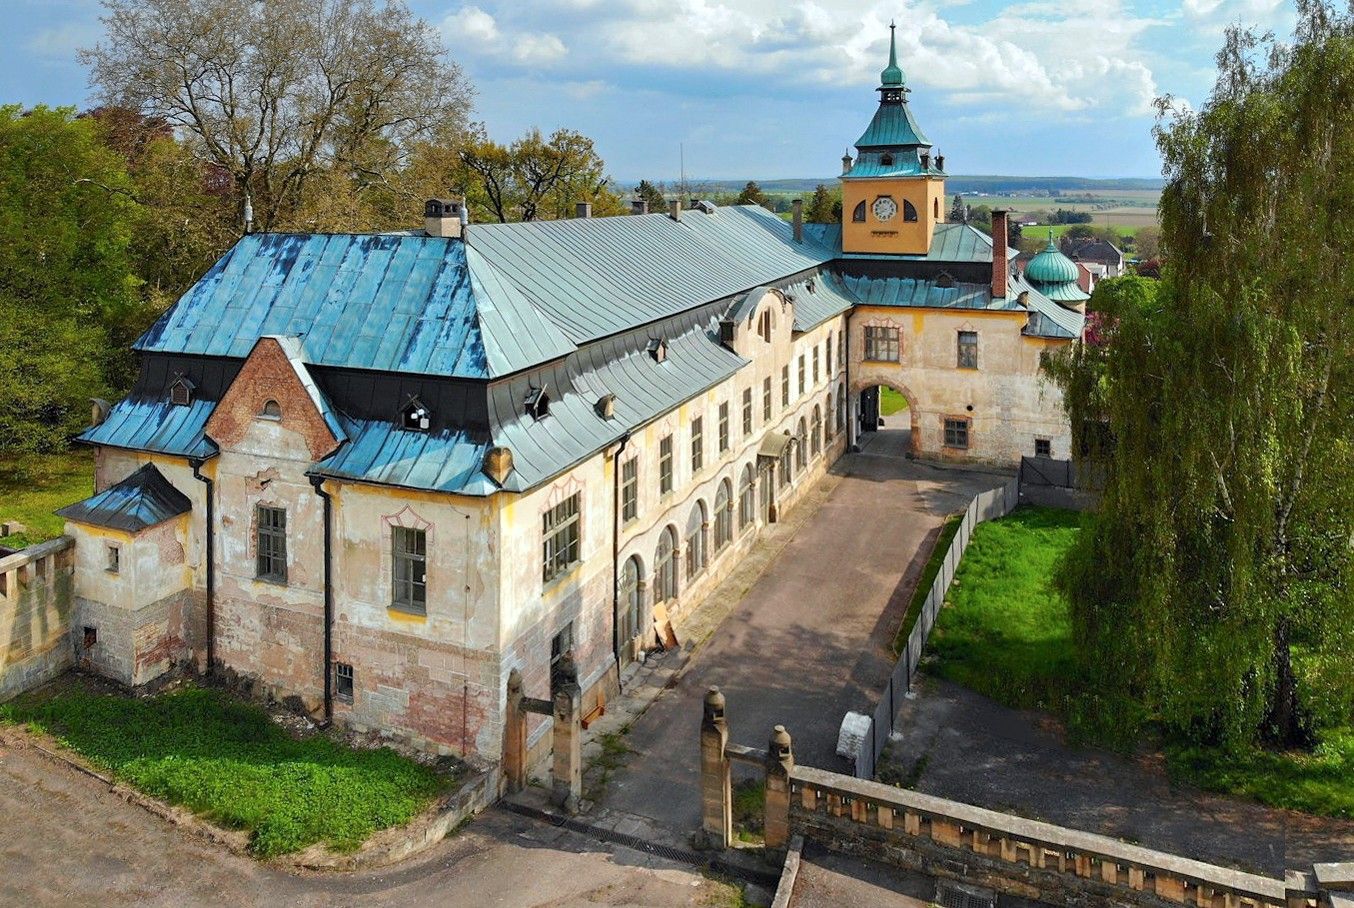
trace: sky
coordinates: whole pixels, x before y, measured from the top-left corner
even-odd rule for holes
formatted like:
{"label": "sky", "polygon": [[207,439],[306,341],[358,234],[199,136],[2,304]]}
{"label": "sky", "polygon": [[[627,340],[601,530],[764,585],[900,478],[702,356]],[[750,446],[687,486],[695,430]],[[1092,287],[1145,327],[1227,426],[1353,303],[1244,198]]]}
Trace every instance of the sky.
{"label": "sky", "polygon": [[[435,26],[476,87],[475,115],[496,139],[507,142],[531,127],[576,129],[594,138],[614,178],[675,180],[684,155],[687,177],[714,179],[829,178],[839,173],[841,155],[862,132],[876,107],[879,71],[887,64],[889,21],[896,21],[900,65],[906,74],[914,114],[953,174],[1112,177],[1160,177],[1160,166],[1151,135],[1158,95],[1197,105],[1208,96],[1225,27],[1234,22],[1289,35],[1294,19],[1293,3],[1282,0],[1092,0],[1006,4],[986,0],[516,0],[405,0],[413,10]],[[99,0],[0,0],[0,103],[86,106],[92,92],[74,50],[101,40]]]}

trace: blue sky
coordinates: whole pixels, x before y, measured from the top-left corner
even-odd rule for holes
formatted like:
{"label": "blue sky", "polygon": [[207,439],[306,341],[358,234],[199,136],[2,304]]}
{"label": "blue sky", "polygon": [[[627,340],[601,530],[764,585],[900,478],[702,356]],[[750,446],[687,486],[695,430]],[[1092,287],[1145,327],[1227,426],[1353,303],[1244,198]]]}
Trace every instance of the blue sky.
{"label": "blue sky", "polygon": [[[1280,0],[1093,0],[1005,4],[984,0],[550,0],[408,0],[410,6],[441,30],[453,55],[477,85],[476,115],[497,139],[507,140],[530,127],[570,126],[593,137],[617,179],[675,179],[681,143],[689,176],[714,178],[831,177],[844,150],[859,134],[873,113],[878,72],[886,63],[889,19],[897,21],[900,57],[917,117],[954,174],[1160,176],[1151,134],[1153,97],[1165,93],[1198,103],[1211,87],[1214,56],[1226,25],[1237,21],[1287,34],[1293,22],[1293,3]],[[74,49],[97,42],[101,34],[98,0],[0,0],[4,47],[0,54],[0,103],[85,104],[90,92]]]}

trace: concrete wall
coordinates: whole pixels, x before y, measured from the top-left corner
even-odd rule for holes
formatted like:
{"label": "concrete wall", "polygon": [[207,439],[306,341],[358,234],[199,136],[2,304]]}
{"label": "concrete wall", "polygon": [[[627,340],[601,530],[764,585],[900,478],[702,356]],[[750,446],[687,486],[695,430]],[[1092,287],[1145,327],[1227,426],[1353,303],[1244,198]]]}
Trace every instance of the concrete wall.
{"label": "concrete wall", "polygon": [[[912,419],[914,452],[926,458],[1011,465],[1023,455],[1034,456],[1036,438],[1050,439],[1053,458],[1070,457],[1071,436],[1062,407],[1061,392],[1039,372],[1041,352],[1069,342],[1023,336],[1027,313],[978,310],[929,310],[858,306],[851,315],[851,406],[853,417],[859,415],[859,391],[873,385],[886,385],[902,392],[907,398]],[[896,327],[900,334],[900,363],[869,361],[864,359],[864,338],[866,326]],[[957,345],[960,330],[978,333],[978,369],[958,368]],[[970,419],[968,450],[958,450],[944,445],[945,418]]]}
{"label": "concrete wall", "polygon": [[0,703],[47,681],[67,668],[73,662],[69,636],[72,607],[73,542],[70,538],[63,537],[28,548],[0,559]]}

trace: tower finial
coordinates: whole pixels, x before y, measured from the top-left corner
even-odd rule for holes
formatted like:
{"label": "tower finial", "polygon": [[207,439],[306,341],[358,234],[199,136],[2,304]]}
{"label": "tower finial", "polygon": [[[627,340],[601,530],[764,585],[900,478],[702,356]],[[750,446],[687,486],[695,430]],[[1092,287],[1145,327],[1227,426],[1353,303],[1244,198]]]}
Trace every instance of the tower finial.
{"label": "tower finial", "polygon": [[896,25],[892,20],[889,25],[890,31],[890,48],[888,65],[881,73],[881,85],[886,86],[903,86],[905,77],[903,72],[897,63],[896,44]]}

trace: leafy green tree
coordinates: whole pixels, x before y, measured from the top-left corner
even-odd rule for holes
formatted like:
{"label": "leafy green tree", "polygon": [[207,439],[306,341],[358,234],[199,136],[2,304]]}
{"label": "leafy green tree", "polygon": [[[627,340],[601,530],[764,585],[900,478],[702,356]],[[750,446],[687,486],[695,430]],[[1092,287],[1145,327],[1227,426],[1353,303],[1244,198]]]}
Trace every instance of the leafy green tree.
{"label": "leafy green tree", "polygon": [[1327,726],[1349,723],[1354,707],[1354,435],[1354,261],[1346,254],[1354,239],[1347,203],[1354,184],[1354,19],[1323,4],[1301,0],[1295,42],[1285,48],[1247,31],[1232,29],[1220,54],[1217,86],[1199,111],[1177,110],[1165,98],[1157,138],[1165,163],[1161,242],[1173,252],[1153,301],[1091,300],[1102,313],[1103,359],[1091,374],[1075,363],[1062,378],[1074,427],[1103,423],[1108,479],[1102,506],[1060,573],[1091,689],[1086,714],[1123,730],[1132,716],[1156,716],[1176,738],[1213,744],[1309,747]]}
{"label": "leafy green tree", "polygon": [[660,184],[657,185],[646,180],[641,180],[639,184],[635,189],[635,197],[648,203],[648,210],[652,213],[664,212],[667,208],[667,201]]}
{"label": "leafy green tree", "polygon": [[[833,192],[823,184],[817,184],[808,206],[805,217],[808,223],[837,223],[840,219],[840,191]],[[834,213],[834,202],[836,202],[836,208]]]}
{"label": "leafy green tree", "polygon": [[39,107],[26,112],[15,106],[0,107],[0,449],[11,451],[48,451],[64,447],[68,436],[87,425],[90,397],[105,395],[110,376],[121,373],[122,353],[109,347],[109,334],[125,335],[143,320],[129,246],[138,212],[132,183],[120,158],[104,144],[94,120],[76,118],[74,110]]}
{"label": "leafy green tree", "polygon": [[622,206],[619,198],[609,187],[604,164],[591,139],[573,130],[559,129],[547,139],[535,128],[506,147],[482,135],[468,142],[459,152],[463,183],[472,206],[491,219],[503,222],[571,217],[576,202],[592,201],[597,215],[620,213]]}
{"label": "leafy green tree", "polygon": [[968,221],[968,212],[962,195],[955,194],[948,218],[950,222],[957,223],[962,223]]}
{"label": "leafy green tree", "polygon": [[760,205],[769,209],[773,209],[773,202],[759,186],[755,181],[749,181],[737,197],[735,204],[744,205],[751,204]]}

